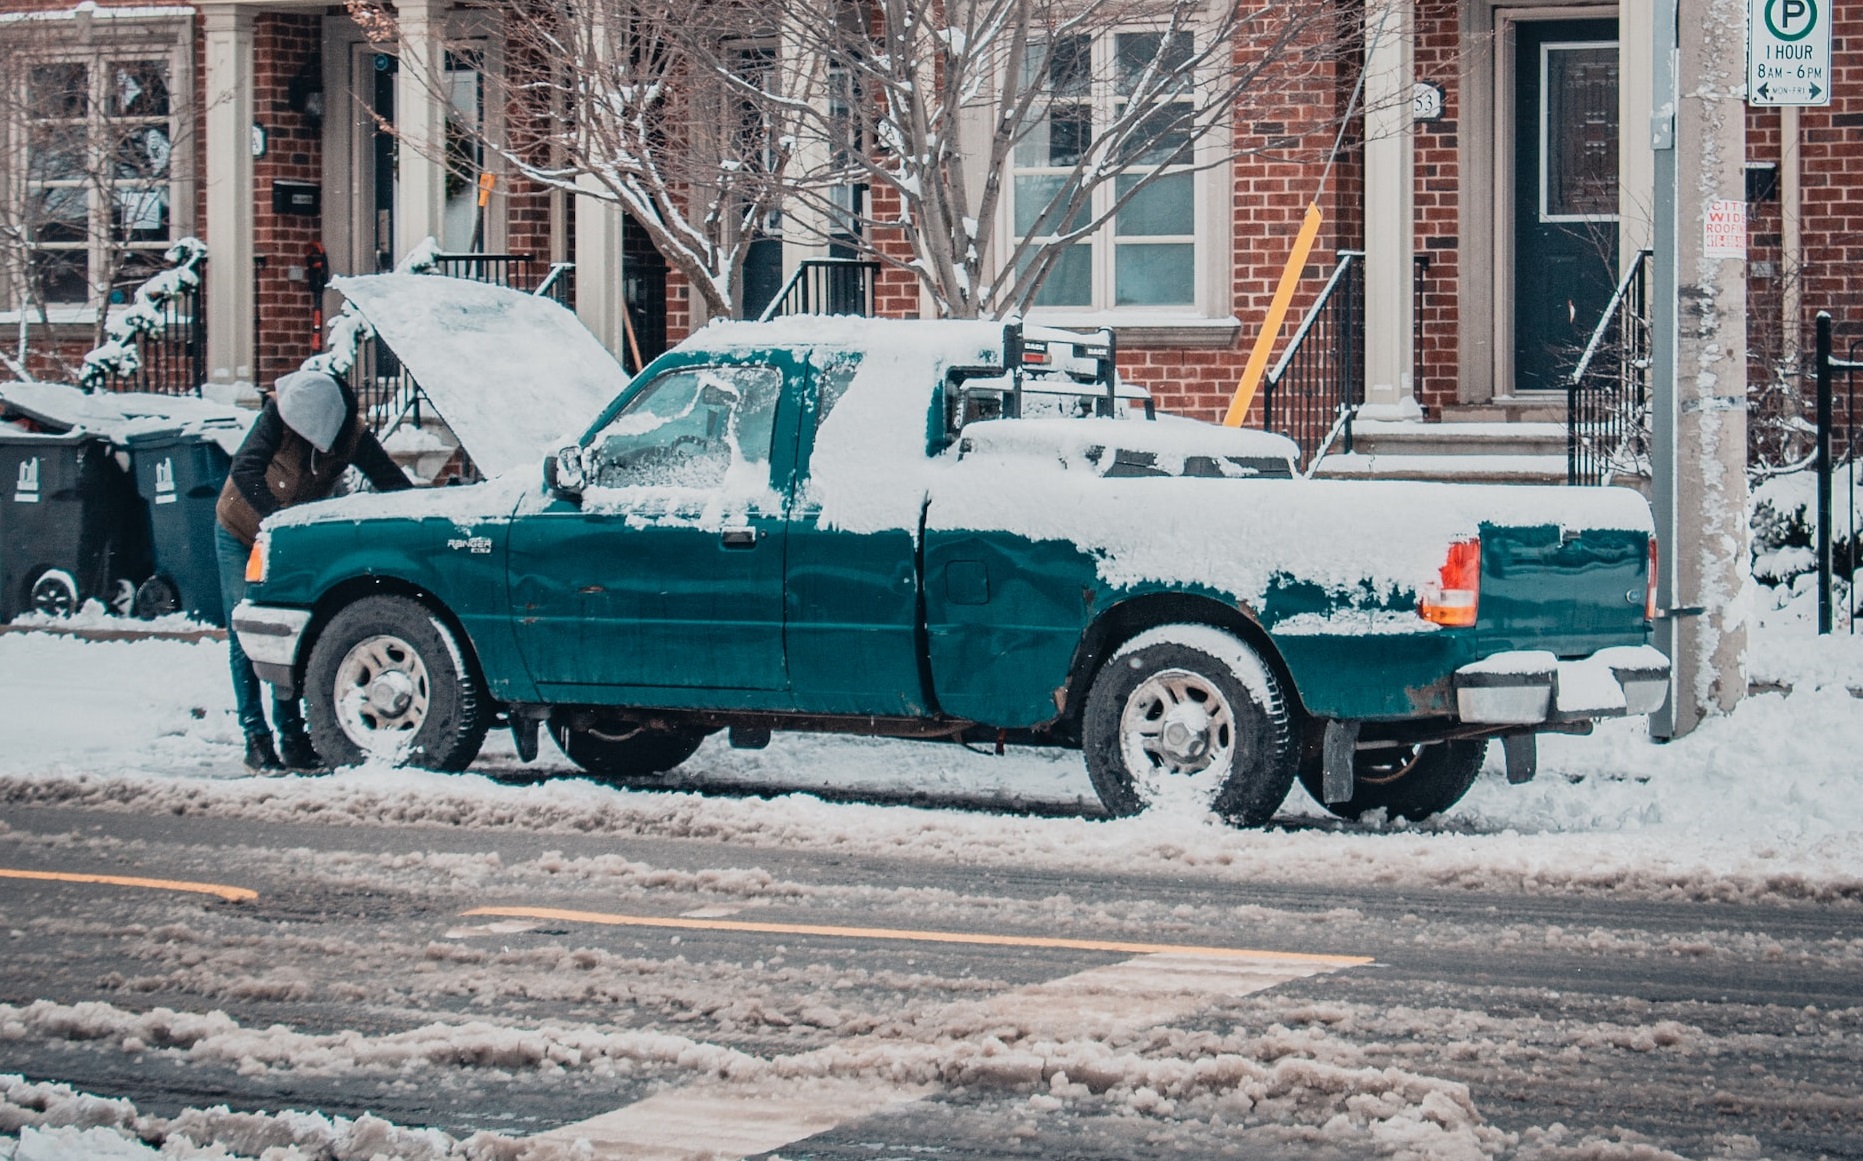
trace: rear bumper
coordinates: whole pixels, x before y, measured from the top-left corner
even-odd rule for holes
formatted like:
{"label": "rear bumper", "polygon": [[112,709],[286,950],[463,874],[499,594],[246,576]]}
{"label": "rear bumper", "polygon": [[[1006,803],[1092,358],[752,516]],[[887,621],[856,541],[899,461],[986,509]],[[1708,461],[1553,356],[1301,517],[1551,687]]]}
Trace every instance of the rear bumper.
{"label": "rear bumper", "polygon": [[1670,663],[1660,651],[1648,645],[1610,648],[1578,660],[1560,660],[1547,651],[1517,651],[1498,654],[1456,670],[1454,684],[1458,717],[1465,723],[1503,725],[1580,722],[1614,717],[1648,715],[1661,708],[1669,693]]}
{"label": "rear bumper", "polygon": [[276,687],[281,695],[289,697],[295,686],[295,667],[301,641],[312,616],[311,611],[255,605],[243,600],[233,610],[230,627],[259,678]]}

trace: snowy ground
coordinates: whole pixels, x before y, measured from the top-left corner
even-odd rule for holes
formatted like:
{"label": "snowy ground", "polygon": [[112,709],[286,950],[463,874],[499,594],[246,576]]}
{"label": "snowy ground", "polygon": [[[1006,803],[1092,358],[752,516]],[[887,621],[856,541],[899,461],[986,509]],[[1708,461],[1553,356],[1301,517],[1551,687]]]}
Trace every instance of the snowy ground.
{"label": "snowy ground", "polygon": [[650,792],[616,791],[581,780],[551,746],[532,768],[519,764],[505,735],[494,735],[473,774],[453,776],[364,768],[316,778],[250,778],[241,767],[222,647],[214,642],[91,642],[33,634],[0,635],[0,800],[199,812],[283,821],[315,817],[721,839],[748,846],[916,855],[980,865],[1099,866],[1162,873],[1188,866],[1240,879],[1450,885],[1531,891],[1585,890],[1676,898],[1863,898],[1863,857],[1852,840],[1863,826],[1863,766],[1851,753],[1863,726],[1863,637],[1815,637],[1802,601],[1763,617],[1749,659],[1757,695],[1680,742],[1654,745],[1640,720],[1605,724],[1591,738],[1542,737],[1540,779],[1524,788],[1505,784],[1496,747],[1483,779],[1456,810],[1423,826],[1339,826],[1295,788],[1277,828],[1251,833],[1182,818],[1101,820],[1077,753],[1025,750],[998,757],[944,744],[780,735],[767,751],[732,751],[716,736],[682,769],[679,789]]}

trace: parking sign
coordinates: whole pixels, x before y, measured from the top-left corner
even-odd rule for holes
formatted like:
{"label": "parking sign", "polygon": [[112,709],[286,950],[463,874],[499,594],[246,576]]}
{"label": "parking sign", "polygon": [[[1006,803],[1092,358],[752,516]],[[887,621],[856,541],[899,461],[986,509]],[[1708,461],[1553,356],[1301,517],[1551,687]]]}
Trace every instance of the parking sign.
{"label": "parking sign", "polygon": [[1748,27],[1748,103],[1755,106],[1822,106],[1830,103],[1831,48],[1830,7],[1836,0],[1749,0]]}

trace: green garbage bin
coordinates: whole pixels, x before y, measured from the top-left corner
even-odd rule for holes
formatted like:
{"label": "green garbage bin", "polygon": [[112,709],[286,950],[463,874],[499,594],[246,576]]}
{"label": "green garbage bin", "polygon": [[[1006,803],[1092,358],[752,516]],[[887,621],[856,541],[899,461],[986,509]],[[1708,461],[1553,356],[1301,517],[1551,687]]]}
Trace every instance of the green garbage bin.
{"label": "green garbage bin", "polygon": [[151,570],[135,591],[133,611],[137,617],[148,618],[178,612],[219,626],[224,623],[215,542],[216,504],[230,466],[230,454],[208,433],[173,431],[133,434],[126,439],[136,484],[148,520]]}
{"label": "green garbage bin", "polygon": [[134,585],[149,573],[149,551],[143,506],[119,452],[105,438],[81,430],[57,434],[24,431],[10,424],[0,424],[0,553],[0,622],[30,610],[66,616],[93,597],[124,612],[133,601]]}

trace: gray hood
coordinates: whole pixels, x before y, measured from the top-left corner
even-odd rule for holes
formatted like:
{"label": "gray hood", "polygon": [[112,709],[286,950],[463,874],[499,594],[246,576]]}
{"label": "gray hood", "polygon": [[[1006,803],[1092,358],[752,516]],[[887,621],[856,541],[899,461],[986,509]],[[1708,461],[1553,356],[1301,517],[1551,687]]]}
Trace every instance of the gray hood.
{"label": "gray hood", "polygon": [[296,371],[281,377],[276,384],[276,402],[279,413],[286,425],[313,444],[319,452],[329,452],[341,431],[347,416],[347,409],[341,388],[331,376],[317,371]]}

